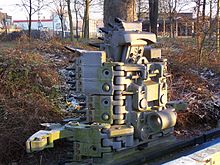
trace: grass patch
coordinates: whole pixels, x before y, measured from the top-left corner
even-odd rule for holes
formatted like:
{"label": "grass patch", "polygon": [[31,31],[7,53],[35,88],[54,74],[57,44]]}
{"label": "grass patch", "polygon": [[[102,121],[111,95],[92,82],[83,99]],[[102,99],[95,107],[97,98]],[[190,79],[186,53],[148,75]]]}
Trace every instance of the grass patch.
{"label": "grass patch", "polygon": [[29,43],[23,43],[23,45],[12,43],[6,43],[3,45],[1,44],[2,50],[0,54],[0,120],[0,162],[9,163],[9,161],[18,160],[25,154],[25,142],[29,136],[40,129],[40,123],[58,121],[62,119],[62,114],[59,109],[58,101],[57,101],[60,96],[60,92],[57,88],[60,83],[60,77],[53,63],[47,59],[39,52],[33,50]]}

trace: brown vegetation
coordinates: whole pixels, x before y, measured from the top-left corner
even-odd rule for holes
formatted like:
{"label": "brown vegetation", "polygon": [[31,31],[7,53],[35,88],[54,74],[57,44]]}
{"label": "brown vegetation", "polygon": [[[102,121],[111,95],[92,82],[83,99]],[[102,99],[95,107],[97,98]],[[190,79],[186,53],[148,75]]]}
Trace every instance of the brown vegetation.
{"label": "brown vegetation", "polygon": [[[62,155],[65,149],[62,147],[52,152],[48,150],[36,155],[29,155],[25,154],[25,142],[29,136],[40,129],[40,123],[45,122],[60,122],[64,116],[70,115],[60,111],[60,104],[62,96],[62,91],[60,91],[60,85],[64,82],[58,73],[58,69],[63,68],[69,65],[69,61],[75,55],[63,48],[71,43],[63,42],[54,39],[48,42],[33,41],[30,45],[27,38],[23,37],[16,42],[1,43],[0,46],[0,149],[0,162],[10,162],[14,161],[25,164],[29,159],[34,165],[40,161],[47,162],[47,158],[54,154]],[[189,104],[188,109],[184,111],[178,112],[178,121],[175,132],[178,137],[186,137],[199,134],[203,131],[215,127],[220,117],[220,107],[215,96],[220,92],[215,83],[219,80],[201,78],[200,70],[205,67],[215,70],[216,74],[215,78],[218,78],[220,73],[219,62],[216,58],[216,55],[207,50],[207,56],[203,61],[202,65],[197,65],[197,55],[194,44],[193,39],[185,40],[169,40],[163,39],[160,45],[163,49],[163,54],[168,58],[169,66],[169,71],[172,75],[169,81],[169,96],[170,100],[177,100],[181,99],[185,101]],[[73,46],[91,50],[84,42],[73,42]],[[60,160],[59,156],[55,159]]]}
{"label": "brown vegetation", "polygon": [[[25,154],[25,141],[34,133],[40,129],[40,123],[49,122],[60,122],[65,114],[61,112],[59,107],[61,95],[60,87],[62,79],[58,73],[58,68],[64,67],[69,64],[69,59],[73,58],[74,54],[71,53],[64,48],[64,45],[69,43],[63,43],[58,40],[52,40],[46,43],[45,42],[33,41],[31,44],[26,37],[22,37],[16,42],[0,43],[0,149],[0,162],[9,162],[22,160],[22,158]],[[75,47],[82,47],[83,44],[75,43]]]}
{"label": "brown vegetation", "polygon": [[56,101],[59,94],[58,90],[55,86],[59,84],[59,76],[54,68],[53,64],[45,60],[43,56],[36,52],[33,52],[29,49],[21,50],[25,47],[22,43],[21,47],[3,49],[0,54],[0,87],[0,103],[1,107],[0,118],[0,156],[0,161],[11,160],[20,158],[22,152],[24,154],[25,147],[24,145],[27,138],[33,133],[39,129],[39,124],[42,122],[50,122],[56,120],[60,120],[62,116],[58,109],[58,105]]}
{"label": "brown vegetation", "polygon": [[[212,129],[217,126],[218,121],[220,118],[220,102],[219,97],[220,91],[219,87],[220,77],[220,61],[216,58],[217,54],[216,54],[207,48],[206,55],[202,61],[202,65],[199,65],[196,50],[195,44],[192,39],[175,39],[167,41],[167,40],[161,42],[162,45],[160,45],[163,49],[163,53],[168,59],[169,64],[170,72],[172,76],[169,83],[170,88],[169,95],[171,100],[181,99],[188,103],[188,107],[186,111],[178,112],[178,121],[176,127],[176,134],[179,136],[188,136],[197,135],[206,130]],[[208,78],[202,76],[205,67],[208,70],[212,69],[216,73]]]}

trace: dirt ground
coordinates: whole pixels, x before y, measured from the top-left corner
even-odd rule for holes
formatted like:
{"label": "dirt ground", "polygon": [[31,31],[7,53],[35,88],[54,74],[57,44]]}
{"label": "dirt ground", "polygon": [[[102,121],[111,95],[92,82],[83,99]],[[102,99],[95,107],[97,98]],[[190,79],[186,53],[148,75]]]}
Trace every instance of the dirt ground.
{"label": "dirt ground", "polygon": [[[65,109],[64,89],[62,88],[64,84],[64,80],[60,73],[60,69],[67,67],[69,63],[76,55],[64,49],[65,44],[86,49],[93,49],[82,42],[73,42],[73,43],[56,40],[51,40],[46,42],[38,41],[33,41],[30,45],[25,38],[21,38],[17,41],[7,42],[0,42],[0,149],[0,162],[8,164],[13,162],[20,164],[53,164],[59,160],[65,152],[65,143],[58,143],[57,147],[53,150],[48,150],[35,154],[25,154],[25,142],[29,136],[40,129],[40,123],[45,122],[58,122],[67,116],[71,115],[62,110]],[[220,61],[216,59],[215,54],[212,54],[198,66],[195,50],[191,41],[176,40],[174,41],[164,39],[159,42],[158,46],[162,48],[162,53],[168,60],[170,76],[168,80],[169,84],[169,96],[170,100],[185,100],[188,104],[188,108],[184,111],[178,112],[178,122],[175,128],[175,133],[177,137],[184,138],[191,136],[197,135],[206,130],[209,130],[217,126],[220,115]],[[53,155],[53,159],[49,158]]]}

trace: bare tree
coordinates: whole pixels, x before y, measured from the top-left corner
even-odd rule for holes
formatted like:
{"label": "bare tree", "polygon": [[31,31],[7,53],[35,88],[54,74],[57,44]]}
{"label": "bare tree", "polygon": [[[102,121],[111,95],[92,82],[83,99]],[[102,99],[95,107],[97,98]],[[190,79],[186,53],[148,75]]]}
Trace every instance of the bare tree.
{"label": "bare tree", "polygon": [[32,17],[35,13],[39,11],[44,7],[48,5],[48,2],[47,4],[43,2],[45,1],[42,0],[21,0],[21,4],[16,4],[19,6],[24,8],[28,15],[28,36],[30,40],[31,38],[31,33],[32,21]]}
{"label": "bare tree", "polygon": [[[169,34],[170,38],[174,38],[175,36],[175,22],[177,21],[176,18],[178,13],[181,12],[182,8],[186,6],[188,3],[188,1],[186,0],[163,0],[159,2],[159,10],[162,14],[163,12],[164,19],[169,19]],[[176,28],[177,30],[177,27]]]}
{"label": "bare tree", "polygon": [[[197,52],[198,60],[198,64],[201,64],[204,58],[204,46],[206,39],[206,37],[208,33],[212,27],[208,27],[207,24],[205,17],[205,8],[203,3],[206,1],[196,0],[196,16],[197,14],[196,23],[196,42]],[[202,11],[201,9],[202,6]]]}
{"label": "bare tree", "polygon": [[[87,39],[89,38],[90,30],[90,9],[92,9],[92,7],[95,7],[95,11],[91,11],[94,12],[100,12],[100,7],[102,9],[103,3],[104,0],[74,0],[74,8],[76,24],[76,34],[77,38],[79,37],[79,33],[78,31],[79,27],[79,23],[78,22],[79,18],[83,19],[82,31],[83,31],[82,37]],[[81,10],[83,14],[82,16],[81,12]],[[83,8],[84,10],[83,12],[82,10]],[[102,11],[104,10],[101,10]]]}
{"label": "bare tree", "polygon": [[[209,54],[205,51],[208,50],[210,50],[207,52],[210,52],[212,39],[211,40],[212,35],[212,31],[215,30],[216,38],[216,45],[217,51],[218,53],[219,43],[218,44],[219,36],[219,11],[218,6],[219,0],[217,2],[212,0],[209,1],[210,8],[209,19],[210,20],[206,19],[206,16],[205,11],[207,11],[206,9],[207,1],[203,0],[196,0],[194,1],[196,5],[194,9],[195,9],[196,15],[196,21],[195,26],[196,42],[197,56],[198,62],[197,64],[201,65],[207,58],[207,56],[204,56]],[[215,19],[212,18],[213,12],[213,4],[217,6],[216,14]],[[210,43],[208,47],[206,47],[206,43],[208,42]]]}
{"label": "bare tree", "polygon": [[108,23],[113,23],[115,18],[118,17],[121,19],[126,20],[124,21],[132,22],[136,20],[137,20],[136,7],[136,0],[105,0],[104,3],[104,22],[105,26],[108,26]]}
{"label": "bare tree", "polygon": [[174,36],[174,24],[175,16],[177,12],[177,0],[171,0],[171,2],[170,0],[168,4],[169,6],[169,13],[170,27],[170,37],[173,38],[174,38],[175,34]]}
{"label": "bare tree", "polygon": [[160,0],[158,6],[159,4],[158,11],[159,9],[159,13],[164,13],[168,14],[169,12],[169,6],[170,0]]}
{"label": "bare tree", "polygon": [[[177,12],[177,5],[180,5],[180,1],[182,0],[160,0],[159,3],[159,13],[164,16],[163,17],[164,23],[166,18],[167,19],[168,18],[169,19],[170,27],[169,33],[170,37],[174,38],[174,27],[175,27],[174,23]],[[164,28],[164,34],[165,32],[165,26]]]}
{"label": "bare tree", "polygon": [[[204,54],[203,52],[204,48],[204,44],[206,40],[206,37],[211,27],[208,27],[207,29],[207,23],[205,17],[205,11],[204,2],[206,3],[205,1],[197,0],[195,1],[196,5],[196,16],[197,14],[196,23],[196,43],[197,51],[198,61],[198,65],[199,63],[200,65],[204,58]],[[201,9],[202,6],[202,11]]]}
{"label": "bare tree", "polygon": [[168,17],[170,25],[169,32],[170,37],[173,38],[175,37],[175,29],[176,27],[176,32],[177,34],[178,27],[175,26],[175,22],[177,26],[177,21],[178,13],[179,13],[188,6],[188,8],[190,7],[189,3],[193,1],[187,0],[160,0],[159,3],[159,12],[164,14],[163,15],[164,22]]}
{"label": "bare tree", "polygon": [[74,0],[74,5],[75,19],[75,23],[76,37],[78,41],[79,35],[79,29],[78,31],[79,27],[79,23],[80,9],[82,8],[82,4],[80,0]]}
{"label": "bare tree", "polygon": [[158,8],[161,18],[162,16],[163,22],[163,34],[165,37],[166,33],[166,21],[169,17],[170,19],[169,14],[169,4],[168,6],[169,2],[168,0],[160,0],[159,3],[159,7]]}
{"label": "bare tree", "polygon": [[137,3],[137,17],[139,21],[145,18],[148,11],[148,1],[144,0],[137,0],[136,5]]}
{"label": "bare tree", "polygon": [[60,20],[61,26],[61,33],[62,33],[61,35],[63,39],[64,37],[64,26],[65,16],[67,12],[66,11],[66,5],[67,7],[66,2],[65,0],[53,0],[53,3],[55,7],[54,12],[55,10],[55,12],[58,16]]}
{"label": "bare tree", "polygon": [[70,39],[72,42],[74,37],[73,34],[73,25],[72,16],[71,5],[71,1],[70,0],[66,0],[67,4],[68,12],[69,20],[70,34]]}

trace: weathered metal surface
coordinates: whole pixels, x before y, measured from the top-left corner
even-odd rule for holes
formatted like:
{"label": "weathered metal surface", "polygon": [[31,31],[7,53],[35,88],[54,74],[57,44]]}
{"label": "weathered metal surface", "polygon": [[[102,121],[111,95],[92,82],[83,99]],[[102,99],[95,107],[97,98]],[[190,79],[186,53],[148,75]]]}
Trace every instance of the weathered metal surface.
{"label": "weathered metal surface", "polygon": [[220,164],[220,141],[217,142],[219,143],[210,146],[206,148],[191,154],[186,156],[184,156],[174,160],[167,163],[164,163],[164,165],[177,165],[175,164],[182,165],[216,165]]}
{"label": "weathered metal surface", "polygon": [[[220,129],[219,128],[212,130],[204,133],[204,134],[198,136],[183,140],[179,140],[174,142],[170,144],[164,149],[160,148],[160,152],[151,153],[151,154],[145,157],[146,158],[145,165],[156,165],[163,164],[187,155],[190,155],[197,152],[205,149],[216,144],[219,144],[220,142]],[[188,162],[189,158],[188,159],[187,157],[186,162]],[[218,164],[220,163],[220,162],[215,162]]]}
{"label": "weathered metal surface", "polygon": [[[121,162],[128,163],[132,155],[136,155],[142,153],[147,153],[154,150],[158,147],[166,146],[173,140],[172,135],[177,118],[175,110],[172,106],[177,104],[169,104],[169,109],[167,106],[167,84],[166,80],[167,72],[167,60],[161,58],[161,51],[157,49],[144,48],[157,41],[155,34],[142,32],[140,31],[141,23],[135,23],[129,24],[124,22],[118,21],[113,28],[106,32],[104,42],[101,46],[101,51],[87,51],[68,47],[68,49],[77,53],[80,55],[73,64],[71,71],[74,71],[71,82],[74,86],[74,90],[79,93],[86,95],[86,120],[69,120],[66,124],[56,127],[50,126],[48,131],[40,131],[27,140],[27,151],[32,152],[53,146],[53,141],[58,139],[65,138],[71,139],[72,143],[72,162],[85,162],[107,164]],[[123,158],[127,160],[119,160]]]}

